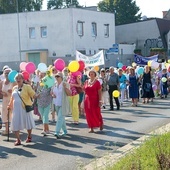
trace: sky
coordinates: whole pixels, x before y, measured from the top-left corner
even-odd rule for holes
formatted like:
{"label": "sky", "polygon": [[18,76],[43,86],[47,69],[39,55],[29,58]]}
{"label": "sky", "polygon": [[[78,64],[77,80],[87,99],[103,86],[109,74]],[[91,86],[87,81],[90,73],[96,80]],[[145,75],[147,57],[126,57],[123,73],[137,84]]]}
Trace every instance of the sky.
{"label": "sky", "polygon": [[[162,11],[166,11],[170,9],[170,0],[136,0],[136,4],[140,9],[141,14],[142,12],[142,16],[147,16],[148,18],[153,17],[163,18],[162,17]],[[85,5],[88,6],[97,6],[97,3],[101,1],[102,0],[78,0],[79,4],[85,6]],[[47,0],[44,0],[43,7],[43,9],[46,9],[46,6]]]}

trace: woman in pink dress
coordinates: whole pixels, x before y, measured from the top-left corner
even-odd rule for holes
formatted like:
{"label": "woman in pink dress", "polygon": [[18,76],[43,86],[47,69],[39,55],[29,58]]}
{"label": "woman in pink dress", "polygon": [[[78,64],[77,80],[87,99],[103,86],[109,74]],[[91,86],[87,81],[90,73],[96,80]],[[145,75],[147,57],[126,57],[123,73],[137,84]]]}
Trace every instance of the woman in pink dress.
{"label": "woman in pink dress", "polygon": [[103,130],[103,119],[101,113],[101,109],[100,107],[102,106],[101,95],[101,87],[100,82],[96,79],[97,74],[95,70],[90,70],[89,73],[89,80],[86,81],[84,86],[85,94],[84,107],[86,115],[86,118],[88,126],[90,129],[89,133],[94,133],[94,128],[100,128],[100,130]]}

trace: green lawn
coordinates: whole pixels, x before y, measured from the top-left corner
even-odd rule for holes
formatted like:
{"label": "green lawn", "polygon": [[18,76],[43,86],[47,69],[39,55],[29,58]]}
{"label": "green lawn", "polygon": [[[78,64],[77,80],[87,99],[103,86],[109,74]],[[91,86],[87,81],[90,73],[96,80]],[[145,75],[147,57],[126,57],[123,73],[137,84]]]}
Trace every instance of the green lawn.
{"label": "green lawn", "polygon": [[145,141],[144,144],[140,147],[134,150],[119,161],[112,167],[108,167],[105,169],[110,170],[170,170],[170,133],[168,133],[158,136],[154,136]]}

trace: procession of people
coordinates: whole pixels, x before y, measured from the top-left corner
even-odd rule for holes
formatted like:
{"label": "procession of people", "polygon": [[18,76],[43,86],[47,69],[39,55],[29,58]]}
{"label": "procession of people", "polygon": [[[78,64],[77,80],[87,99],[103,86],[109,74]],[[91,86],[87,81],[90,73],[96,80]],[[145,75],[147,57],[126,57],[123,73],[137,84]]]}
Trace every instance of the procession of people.
{"label": "procession of people", "polygon": [[[98,67],[100,66],[87,67],[83,61],[71,61],[67,67],[63,59],[57,59],[53,64],[47,67],[46,63],[41,63],[36,67],[34,63],[30,62],[24,62],[20,63],[19,73],[8,66],[3,67],[3,78],[0,82],[0,92],[3,97],[2,102],[3,102],[1,114],[2,119],[5,129],[2,133],[2,135],[6,135],[11,131],[15,133],[16,139],[14,146],[21,145],[20,131],[26,129],[28,134],[26,140],[26,144],[35,140],[32,137],[33,130],[35,127],[35,123],[33,118],[33,114],[37,115],[42,122],[43,126],[41,134],[45,136],[52,134],[58,139],[68,134],[67,125],[65,120],[65,116],[72,115],[72,124],[78,127],[81,122],[80,116],[84,116],[87,122],[87,126],[89,129],[89,133],[95,133],[96,130],[103,131],[104,129],[103,117],[101,111],[104,109],[112,112],[114,110],[119,111],[128,100],[130,103],[129,107],[138,107],[139,103],[142,104],[153,102],[155,97],[166,98],[169,92],[170,80],[170,65],[167,63],[158,63],[154,61],[150,61],[144,66],[139,66],[135,63],[132,63],[132,66],[125,66],[120,62],[116,68],[112,66],[107,69]],[[49,121],[51,115],[52,120],[56,122],[56,127],[54,133],[50,128]],[[142,102],[140,102],[140,98],[142,98]]]}

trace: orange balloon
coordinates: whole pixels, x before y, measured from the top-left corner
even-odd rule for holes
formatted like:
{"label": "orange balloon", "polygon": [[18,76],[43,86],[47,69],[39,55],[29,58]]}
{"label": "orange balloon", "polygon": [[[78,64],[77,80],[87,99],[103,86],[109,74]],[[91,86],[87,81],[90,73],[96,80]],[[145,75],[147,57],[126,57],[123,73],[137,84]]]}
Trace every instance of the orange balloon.
{"label": "orange balloon", "polygon": [[94,69],[97,73],[99,70],[99,66],[94,66]]}

